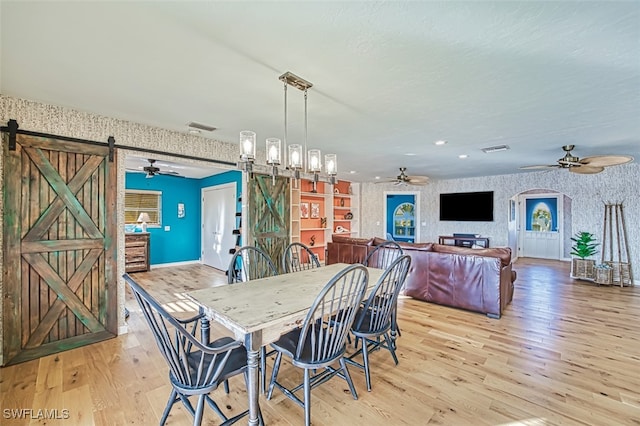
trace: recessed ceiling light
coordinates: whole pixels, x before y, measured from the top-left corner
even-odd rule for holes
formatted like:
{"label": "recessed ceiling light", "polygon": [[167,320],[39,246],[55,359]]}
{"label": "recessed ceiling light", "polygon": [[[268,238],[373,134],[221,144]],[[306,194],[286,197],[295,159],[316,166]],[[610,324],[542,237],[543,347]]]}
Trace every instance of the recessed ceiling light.
{"label": "recessed ceiling light", "polygon": [[463,159],[469,158],[468,157],[468,155],[466,154],[462,154],[458,156],[458,158]]}
{"label": "recessed ceiling light", "polygon": [[375,179],[378,180],[382,177],[379,176],[375,176]]}
{"label": "recessed ceiling light", "polygon": [[352,170],[348,173],[352,174],[356,174],[358,172],[354,170]]}
{"label": "recessed ceiling light", "polygon": [[433,143],[438,146],[444,145],[448,142],[445,140],[439,140]]}
{"label": "recessed ceiling light", "polygon": [[414,156],[418,155],[414,153],[409,152],[411,153],[406,153],[403,155],[408,156]]}

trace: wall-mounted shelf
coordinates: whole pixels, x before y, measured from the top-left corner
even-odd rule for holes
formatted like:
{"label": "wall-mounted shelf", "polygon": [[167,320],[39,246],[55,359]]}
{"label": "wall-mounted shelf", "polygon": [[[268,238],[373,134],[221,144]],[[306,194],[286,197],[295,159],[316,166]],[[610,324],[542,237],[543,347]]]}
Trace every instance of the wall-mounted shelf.
{"label": "wall-mounted shelf", "polygon": [[[325,248],[333,235],[344,235],[357,236],[359,224],[359,185],[345,181],[338,181],[334,186],[321,182],[317,183],[317,192],[311,192],[314,183],[310,180],[300,179],[296,188],[291,184],[291,228],[290,241],[303,243],[313,250],[322,263],[325,259]],[[348,227],[350,232],[335,233],[336,226]],[[354,215],[352,219],[340,219],[350,212]],[[313,235],[315,239],[314,245],[310,247],[310,239]],[[326,224],[321,224],[322,218],[326,218]],[[313,204],[317,204],[316,209],[313,208]],[[336,188],[339,193],[334,193]]]}

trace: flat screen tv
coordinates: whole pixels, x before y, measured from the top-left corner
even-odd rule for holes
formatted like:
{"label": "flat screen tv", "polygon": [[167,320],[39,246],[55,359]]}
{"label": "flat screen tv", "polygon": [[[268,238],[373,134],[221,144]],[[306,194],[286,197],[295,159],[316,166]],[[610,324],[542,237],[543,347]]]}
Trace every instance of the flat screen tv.
{"label": "flat screen tv", "polygon": [[440,221],[493,221],[493,201],[494,195],[493,191],[487,191],[483,192],[451,193],[440,194]]}

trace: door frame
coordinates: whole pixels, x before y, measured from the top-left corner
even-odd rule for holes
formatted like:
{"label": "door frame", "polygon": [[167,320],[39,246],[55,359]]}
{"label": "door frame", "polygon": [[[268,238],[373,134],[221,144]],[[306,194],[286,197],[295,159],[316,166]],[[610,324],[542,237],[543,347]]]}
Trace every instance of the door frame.
{"label": "door frame", "polygon": [[383,237],[386,238],[387,233],[391,233],[391,230],[387,230],[387,200],[389,195],[414,195],[415,211],[415,229],[414,242],[420,242],[420,229],[421,225],[420,204],[420,191],[384,191],[383,206],[383,211],[382,209],[383,217]]}
{"label": "door frame", "polygon": [[[201,189],[201,225],[200,223],[201,231],[201,250],[200,263],[204,265],[204,260],[205,238],[204,234],[205,212],[205,208],[204,197],[206,192],[208,192],[226,189],[232,189],[234,194],[234,204],[230,207],[232,207],[231,216],[234,220],[236,219],[235,214],[237,209],[235,203],[238,197],[237,190],[237,186],[235,182],[224,183],[224,184],[209,186]],[[230,229],[228,233],[232,233],[232,229]],[[228,256],[231,258],[232,255]]]}
{"label": "door frame", "polygon": [[530,199],[557,198],[557,223],[558,243],[558,258],[548,258],[546,259],[564,260],[564,253],[563,249],[564,245],[564,194],[557,192],[546,192],[542,193],[522,193],[517,195],[518,204],[517,221],[518,237],[518,255],[526,258],[526,253],[524,253],[524,241],[526,230],[526,200]]}

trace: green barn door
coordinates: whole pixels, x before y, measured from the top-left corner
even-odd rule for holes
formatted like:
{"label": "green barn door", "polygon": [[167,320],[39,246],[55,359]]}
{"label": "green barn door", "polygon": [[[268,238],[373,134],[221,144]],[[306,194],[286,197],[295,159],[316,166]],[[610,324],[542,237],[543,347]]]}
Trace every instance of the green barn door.
{"label": "green barn door", "polygon": [[267,252],[279,270],[281,267],[281,259],[285,249],[289,243],[290,231],[290,203],[289,178],[276,177],[274,185],[271,176],[254,174],[247,182],[248,200],[248,217],[250,233],[247,237],[246,244],[255,246]]}
{"label": "green barn door", "polygon": [[14,364],[113,337],[117,334],[116,273],[116,169],[115,162],[108,162],[108,147],[22,134],[16,135],[16,150],[8,150],[8,134],[3,134],[3,145],[5,162],[3,195],[4,209],[4,288],[5,293],[3,318],[4,336],[4,363]]}

